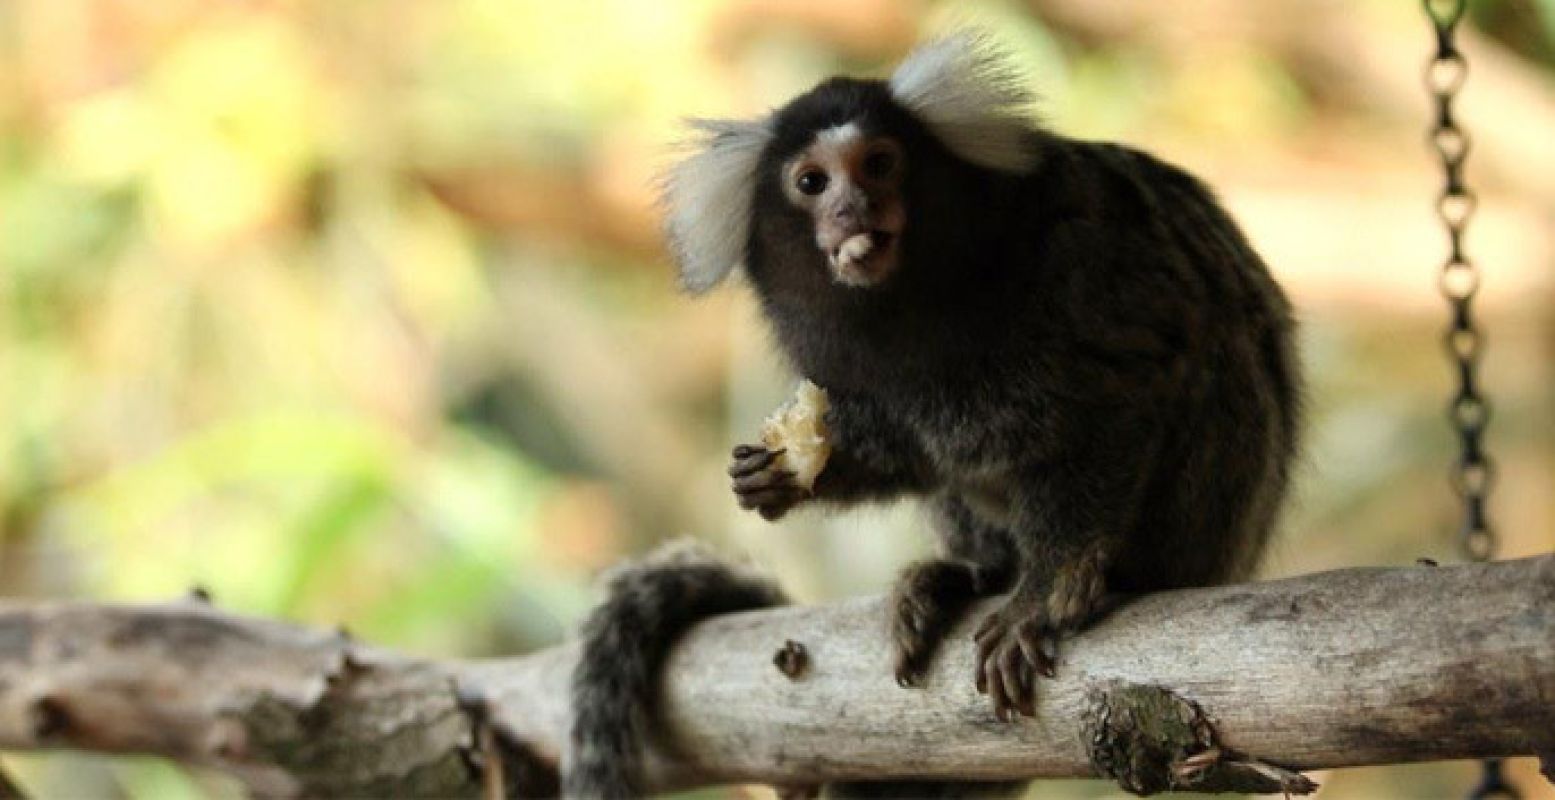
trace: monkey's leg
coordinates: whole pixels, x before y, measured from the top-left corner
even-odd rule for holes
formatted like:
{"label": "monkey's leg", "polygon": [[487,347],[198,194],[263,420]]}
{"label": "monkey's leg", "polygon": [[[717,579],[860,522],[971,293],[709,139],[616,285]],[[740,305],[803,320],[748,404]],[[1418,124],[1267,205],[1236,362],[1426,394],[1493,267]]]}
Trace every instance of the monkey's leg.
{"label": "monkey's leg", "polygon": [[896,653],[895,678],[902,687],[918,684],[949,628],[957,622],[968,605],[976,599],[1006,591],[1017,560],[1008,532],[981,523],[958,498],[946,498],[936,503],[938,525],[945,557],[916,562],[899,575],[892,597],[892,632]]}
{"label": "monkey's leg", "polygon": [[[1108,573],[1118,558],[1139,558],[1149,542],[1139,541],[1146,491],[1157,469],[1162,432],[1155,410],[1144,403],[1122,408],[1075,405],[1048,408],[1053,429],[1068,432],[1041,461],[1034,461],[1011,477],[1014,494],[1009,509],[1012,540],[1020,555],[1015,588],[1002,606],[989,614],[976,629],[976,686],[990,697],[996,716],[1005,720],[1011,711],[1034,716],[1037,676],[1054,674],[1059,640],[1089,624],[1108,603]],[[1165,572],[1171,564],[1163,563],[1157,569]]]}
{"label": "monkey's leg", "polygon": [[1083,628],[1107,605],[1105,577],[1114,541],[1103,538],[1084,547],[1075,557],[1062,560],[1053,568],[1028,571],[1022,578],[1005,604],[985,617],[974,634],[976,645],[976,682],[979,692],[989,694],[997,718],[1008,719],[1012,710],[1032,717],[1035,712],[1036,675],[1053,677],[1059,639]]}

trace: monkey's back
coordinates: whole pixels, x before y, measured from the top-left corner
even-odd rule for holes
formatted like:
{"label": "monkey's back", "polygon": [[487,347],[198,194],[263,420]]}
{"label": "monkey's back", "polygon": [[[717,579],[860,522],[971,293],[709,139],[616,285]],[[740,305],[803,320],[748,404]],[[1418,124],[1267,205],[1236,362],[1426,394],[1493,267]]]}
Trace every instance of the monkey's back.
{"label": "monkey's back", "polygon": [[[1106,265],[1117,274],[1069,276],[1073,303],[1061,317],[1079,334],[1068,340],[1075,362],[1087,363],[1094,374],[1122,385],[1117,401],[1156,405],[1150,412],[1162,427],[1159,451],[1150,461],[1140,512],[1128,546],[1114,567],[1113,588],[1138,591],[1219,583],[1248,577],[1266,546],[1287,490],[1296,451],[1301,412],[1301,391],[1290,304],[1261,259],[1208,189],[1191,175],[1144,153],[1116,145],[1078,145],[1070,150],[1076,169],[1097,193],[1081,213],[1094,214],[1107,225],[1136,231],[1123,248],[1144,247]],[[1138,369],[1128,359],[1146,352],[1148,365]],[[1086,332],[1087,325],[1112,328]]]}

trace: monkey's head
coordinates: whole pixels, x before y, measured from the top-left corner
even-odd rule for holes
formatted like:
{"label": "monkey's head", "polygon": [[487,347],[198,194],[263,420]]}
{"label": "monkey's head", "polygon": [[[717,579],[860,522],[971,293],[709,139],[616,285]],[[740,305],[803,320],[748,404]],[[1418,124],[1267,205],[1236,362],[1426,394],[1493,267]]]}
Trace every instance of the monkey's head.
{"label": "monkey's head", "polygon": [[886,286],[901,270],[910,268],[914,234],[945,221],[931,219],[942,177],[955,169],[1023,174],[1035,161],[1028,112],[1030,97],[998,52],[976,33],[965,33],[931,43],[913,52],[887,80],[828,79],[763,119],[692,122],[702,135],[693,152],[669,172],[664,191],[668,236],[686,289],[699,293],[713,287],[738,266],[787,270],[791,278],[820,280],[852,290]]}

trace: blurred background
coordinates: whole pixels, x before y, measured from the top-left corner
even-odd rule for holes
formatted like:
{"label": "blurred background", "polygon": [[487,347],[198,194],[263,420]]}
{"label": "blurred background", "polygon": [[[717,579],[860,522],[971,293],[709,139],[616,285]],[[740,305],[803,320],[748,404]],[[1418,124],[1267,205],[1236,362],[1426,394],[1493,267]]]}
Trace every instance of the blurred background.
{"label": "blurred background", "polygon": [[[1313,411],[1306,457],[1283,537],[1264,571],[1272,577],[1345,566],[1455,560],[1456,504],[1445,477],[1456,444],[1444,416],[1453,376],[1440,342],[1447,315],[1435,285],[1446,242],[1431,211],[1442,179],[1424,136],[1431,115],[1421,76],[1434,36],[1417,3],[1401,0],[1062,0],[944,3],[891,0],[569,0],[228,0],[5,0],[0,3],[0,594],[158,601],[205,586],[223,608],[349,629],[362,638],[422,654],[473,656],[521,652],[557,642],[594,599],[591,580],[601,568],[673,535],[691,534],[770,566],[806,601],[884,590],[895,568],[930,545],[912,508],[791,516],[776,528],[737,513],[723,473],[726,456],[793,387],[740,290],[693,301],[678,295],[657,231],[652,182],[671,157],[683,115],[756,115],[835,71],[882,74],[919,38],[967,22],[986,25],[1035,78],[1047,122],[1070,135],[1125,140],[1185,165],[1214,183],[1299,305]],[[1484,380],[1497,411],[1488,439],[1501,470],[1491,507],[1508,558],[1555,546],[1555,285],[1555,0],[1476,1],[1461,41],[1472,65],[1459,110],[1475,138],[1467,175],[1482,199],[1467,245],[1486,273],[1479,304],[1490,334]],[[226,797],[237,791],[224,779],[148,759],[6,755],[5,763],[37,797]],[[1351,770],[1319,776],[1329,798],[1458,797],[1474,782],[1471,764]],[[1117,796],[1100,782],[1045,784],[1046,797]],[[1512,769],[1531,797],[1555,796],[1527,762]],[[762,796],[761,790],[728,789],[704,797]]]}

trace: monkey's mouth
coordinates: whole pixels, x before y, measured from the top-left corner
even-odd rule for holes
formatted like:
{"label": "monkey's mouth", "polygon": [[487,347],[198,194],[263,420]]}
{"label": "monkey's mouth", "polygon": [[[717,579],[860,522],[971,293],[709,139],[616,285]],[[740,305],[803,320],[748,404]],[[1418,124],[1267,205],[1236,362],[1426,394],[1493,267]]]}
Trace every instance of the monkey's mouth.
{"label": "monkey's mouth", "polygon": [[892,272],[896,265],[896,235],[890,231],[875,229],[850,236],[829,253],[829,260],[835,279],[844,285],[858,287],[868,287],[878,284]]}

